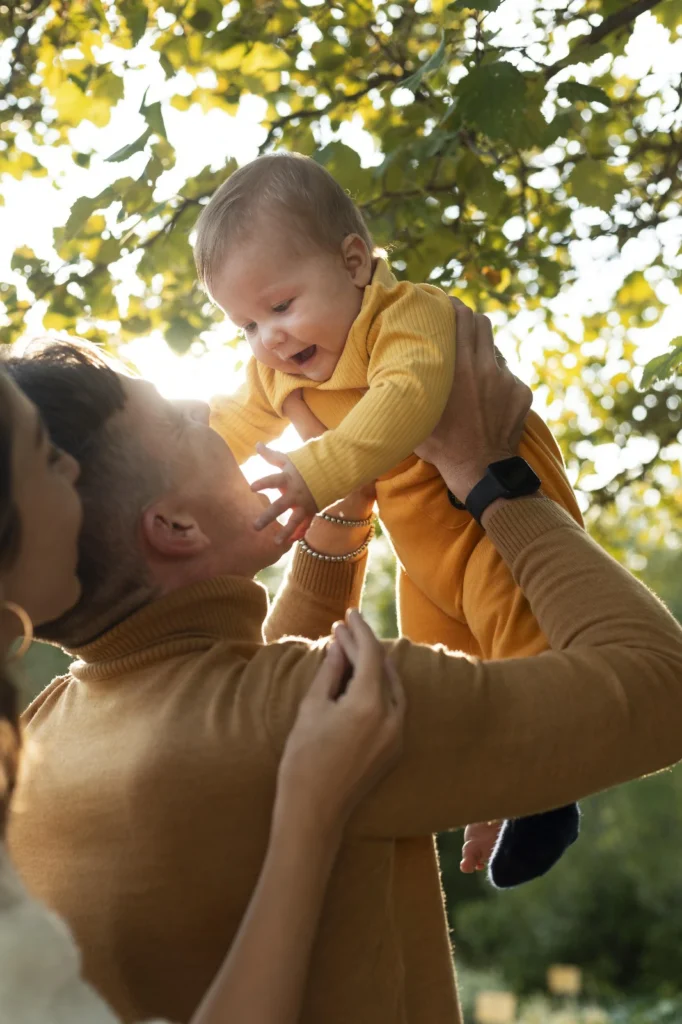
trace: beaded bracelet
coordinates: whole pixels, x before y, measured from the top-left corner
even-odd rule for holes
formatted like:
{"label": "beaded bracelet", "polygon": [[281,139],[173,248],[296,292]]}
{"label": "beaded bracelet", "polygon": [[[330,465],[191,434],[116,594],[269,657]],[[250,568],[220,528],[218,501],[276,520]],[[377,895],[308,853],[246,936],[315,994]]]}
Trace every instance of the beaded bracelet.
{"label": "beaded bracelet", "polygon": [[368,518],[359,520],[348,519],[334,516],[325,512],[317,513],[318,517],[332,524],[350,527],[373,526],[376,519],[376,515],[373,511]]}
{"label": "beaded bracelet", "polygon": [[372,521],[369,533],[364,543],[359,547],[353,551],[342,555],[331,555],[318,552],[311,548],[303,538],[299,542],[299,549],[304,553],[314,558],[325,561],[332,562],[345,562],[355,558],[363,553],[368,547],[375,533],[374,523]]}

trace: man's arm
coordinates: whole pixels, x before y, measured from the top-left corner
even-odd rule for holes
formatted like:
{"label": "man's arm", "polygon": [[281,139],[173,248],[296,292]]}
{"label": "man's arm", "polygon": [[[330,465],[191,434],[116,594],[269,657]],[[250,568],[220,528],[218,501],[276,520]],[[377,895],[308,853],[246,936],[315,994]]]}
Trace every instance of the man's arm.
{"label": "man's arm", "polygon": [[[587,536],[566,513],[548,499],[540,496],[500,503],[487,520],[487,532],[525,594],[535,617],[555,650],[527,658],[482,662],[401,640],[392,645],[392,658],[405,687],[407,704],[404,752],[398,766],[358,811],[350,826],[355,833],[369,837],[415,836],[456,828],[472,821],[519,817],[560,806],[605,788],[668,766],[682,757],[682,631],[661,603]],[[264,719],[277,752],[281,750],[303,694],[320,662],[321,653],[297,644],[262,652],[273,659]]]}
{"label": "man's arm", "polygon": [[[659,601],[587,536],[569,515],[543,495],[509,501],[498,500],[484,512],[481,523],[527,599],[532,612],[554,650],[536,656],[483,663],[400,640],[392,654],[406,689],[407,709],[404,754],[398,766],[358,812],[352,826],[361,835],[391,837],[429,834],[475,821],[522,816],[560,806],[607,787],[668,766],[682,757],[682,630]],[[422,452],[438,467],[451,491],[462,501],[480,479],[488,464],[516,452],[530,403],[530,391],[495,362],[489,322],[458,309],[458,371],[441,424]],[[262,714],[276,750],[280,750],[301,699],[322,655],[297,643],[286,650],[264,650],[276,678],[262,678],[268,692]]]}
{"label": "man's arm", "polygon": [[[509,568],[491,540],[484,533],[466,564],[462,588],[462,608],[468,626],[476,640],[482,657],[488,659],[518,657],[540,653],[548,648],[548,641],[533,615],[527,600],[516,584]],[[536,413],[531,411],[527,418],[518,453],[530,464],[542,481],[542,492],[566,510],[578,524],[582,526],[582,519],[575,496],[567,479],[560,451],[549,429]],[[468,529],[478,532],[478,526],[472,521]]]}

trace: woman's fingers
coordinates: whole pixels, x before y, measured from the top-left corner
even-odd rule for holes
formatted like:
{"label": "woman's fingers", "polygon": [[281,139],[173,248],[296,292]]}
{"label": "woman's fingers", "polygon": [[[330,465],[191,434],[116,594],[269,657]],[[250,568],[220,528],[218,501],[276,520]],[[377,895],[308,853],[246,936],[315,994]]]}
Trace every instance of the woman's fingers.
{"label": "woman's fingers", "polygon": [[310,702],[328,701],[337,695],[344,675],[348,667],[348,662],[340,645],[333,641],[327,647],[322,665],[318,670],[308,691],[306,699]]}

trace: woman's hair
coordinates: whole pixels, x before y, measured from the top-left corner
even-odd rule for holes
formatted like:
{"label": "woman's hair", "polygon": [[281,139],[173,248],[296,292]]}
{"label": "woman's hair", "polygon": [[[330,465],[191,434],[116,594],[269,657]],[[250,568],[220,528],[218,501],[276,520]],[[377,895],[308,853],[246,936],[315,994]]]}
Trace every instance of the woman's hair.
{"label": "woman's hair", "polygon": [[[12,464],[13,430],[9,384],[4,372],[0,367],[0,570],[7,569],[17,556],[20,542],[20,521],[18,511],[14,503],[12,491]],[[0,842],[4,836],[9,800],[16,778],[19,748],[18,705],[16,689],[6,673],[4,665],[0,660]]]}

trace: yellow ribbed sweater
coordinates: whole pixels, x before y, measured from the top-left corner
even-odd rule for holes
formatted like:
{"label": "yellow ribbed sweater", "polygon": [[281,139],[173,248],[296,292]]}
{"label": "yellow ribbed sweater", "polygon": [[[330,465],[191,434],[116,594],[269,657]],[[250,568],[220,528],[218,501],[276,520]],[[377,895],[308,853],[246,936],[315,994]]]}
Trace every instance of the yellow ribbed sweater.
{"label": "yellow ribbed sweater", "polygon": [[[246,384],[235,396],[215,400],[212,421],[241,463],[254,453],[257,440],[268,441],[283,431],[282,403],[293,390],[304,386],[307,405],[329,430],[290,455],[302,473],[320,508],[350,492],[358,483],[377,477],[378,511],[399,559],[398,608],[401,634],[422,643],[438,643],[484,657],[516,657],[546,650],[547,641],[501,558],[468,513],[455,510],[448,500],[446,487],[436,469],[410,454],[436,424],[451,387],[454,358],[454,317],[448,297],[433,286],[397,282],[384,261],[379,261],[371,285],[366,289],[362,307],[332,378],[322,384],[272,370],[252,360],[248,363]],[[547,426],[531,411],[519,450],[540,477],[546,494],[563,506],[580,523],[580,512],[565,473],[561,453]]]}
{"label": "yellow ribbed sweater", "polygon": [[[308,486],[320,511],[356,488],[383,475],[404,459],[430,434],[440,418],[451,389],[455,358],[455,318],[449,298],[438,287],[397,281],[384,261],[379,260],[332,377],[323,383],[272,369],[251,359],[247,366],[247,383],[234,395],[214,400],[212,425],[226,440],[240,464],[254,454],[257,442],[269,442],[281,434],[288,422],[282,415],[282,404],[295,389],[315,389],[319,394],[315,412],[326,426],[330,425],[326,410],[333,410],[334,428],[289,455]],[[345,414],[339,423],[339,402]]]}
{"label": "yellow ribbed sweater", "polygon": [[[83,951],[86,976],[128,1023],[151,1017],[187,1022],[228,948],[249,900],[267,843],[278,761],[300,701],[321,661],[321,646],[299,639],[263,645],[264,589],[244,578],[208,579],[153,602],[80,651],[69,675],[57,680],[32,704],[25,717],[27,748],[10,827],[10,849],[31,891],[68,920]],[[556,505],[540,497],[505,504],[491,519],[488,533],[524,593],[555,650],[534,657],[484,663],[399,640],[390,646],[408,696],[404,751],[394,771],[370,794],[351,821],[329,888],[308,981],[301,1024],[452,1024],[460,1019],[431,833],[474,821],[532,814],[673,763],[682,756],[682,631],[662,605],[608,556]],[[324,564],[299,553],[266,625],[268,638],[323,635],[358,596],[365,564]]]}

